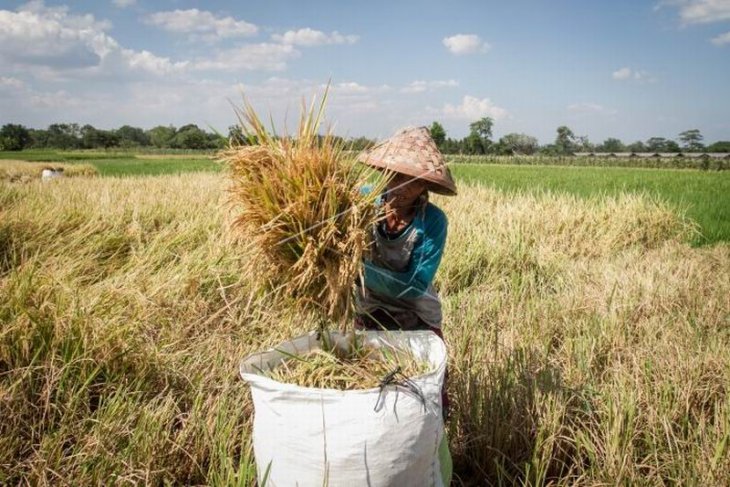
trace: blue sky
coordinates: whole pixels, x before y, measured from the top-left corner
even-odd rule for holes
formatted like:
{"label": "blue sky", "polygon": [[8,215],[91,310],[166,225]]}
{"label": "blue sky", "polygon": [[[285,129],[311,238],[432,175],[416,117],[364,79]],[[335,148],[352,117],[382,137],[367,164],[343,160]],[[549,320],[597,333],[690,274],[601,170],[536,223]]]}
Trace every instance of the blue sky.
{"label": "blue sky", "polygon": [[0,121],[43,127],[55,122],[78,122],[108,129],[127,124],[148,128],[158,125],[194,123],[223,131],[236,120],[230,103],[239,103],[242,91],[261,112],[271,111],[278,124],[294,126],[302,97],[320,93],[329,78],[332,84],[328,116],[340,135],[386,137],[399,127],[440,121],[454,138],[466,135],[469,123],[485,115],[495,119],[495,136],[517,131],[538,137],[542,143],[552,141],[557,126],[566,125],[595,143],[614,136],[628,142],[659,136],[674,138],[684,129],[699,128],[707,141],[730,140],[730,0],[599,1],[593,0],[435,2],[431,1],[249,1],[121,0],[24,2],[0,0]]}

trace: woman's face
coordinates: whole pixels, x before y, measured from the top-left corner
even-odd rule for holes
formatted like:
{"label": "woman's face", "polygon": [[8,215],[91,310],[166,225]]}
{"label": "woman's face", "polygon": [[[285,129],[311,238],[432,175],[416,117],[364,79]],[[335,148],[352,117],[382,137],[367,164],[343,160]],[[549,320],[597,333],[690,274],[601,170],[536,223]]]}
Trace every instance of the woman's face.
{"label": "woman's face", "polygon": [[421,194],[426,190],[427,186],[425,182],[421,179],[415,178],[411,176],[400,174],[396,174],[390,181],[387,186],[387,201],[394,206],[405,206],[412,205]]}

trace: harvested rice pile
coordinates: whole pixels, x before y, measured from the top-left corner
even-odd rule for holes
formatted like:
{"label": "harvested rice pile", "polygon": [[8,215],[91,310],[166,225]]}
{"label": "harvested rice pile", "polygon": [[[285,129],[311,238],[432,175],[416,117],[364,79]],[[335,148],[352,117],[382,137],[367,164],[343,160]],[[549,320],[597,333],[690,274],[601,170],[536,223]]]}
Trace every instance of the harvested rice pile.
{"label": "harvested rice pile", "polygon": [[93,165],[85,164],[72,164],[37,162],[31,162],[15,160],[4,160],[0,162],[0,181],[15,182],[28,182],[40,179],[43,169],[62,170],[64,177],[91,176],[95,176],[99,173]]}
{"label": "harvested rice pile", "polygon": [[307,387],[349,390],[375,388],[388,378],[399,381],[429,372],[429,365],[417,360],[408,352],[366,348],[361,348],[343,354],[333,350],[316,350],[305,355],[290,358],[266,375],[275,380]]}
{"label": "harvested rice pile", "polygon": [[352,320],[353,286],[370,243],[370,230],[377,218],[375,200],[382,189],[380,185],[367,195],[360,191],[373,173],[359,164],[341,141],[330,134],[318,135],[326,99],[326,93],[318,108],[313,103],[308,110],[303,108],[296,136],[277,137],[267,130],[248,102],[238,113],[241,128],[248,141],[247,145],[233,145],[219,155],[229,168],[232,181],[231,200],[238,212],[234,224],[256,257],[248,260],[252,269],[265,269],[265,277],[274,289],[291,300],[290,304],[302,311],[314,311],[322,320],[321,328],[337,322],[344,328]]}

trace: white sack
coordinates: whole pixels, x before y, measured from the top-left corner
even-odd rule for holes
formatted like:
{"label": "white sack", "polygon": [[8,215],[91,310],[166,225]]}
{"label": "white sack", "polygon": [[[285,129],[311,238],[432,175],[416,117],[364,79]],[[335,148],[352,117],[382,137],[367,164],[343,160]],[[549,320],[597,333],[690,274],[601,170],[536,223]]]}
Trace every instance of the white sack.
{"label": "white sack", "polygon": [[[267,486],[282,487],[295,486],[376,486],[447,486],[451,476],[451,461],[445,436],[442,415],[441,392],[446,366],[446,349],[442,340],[431,331],[366,331],[357,333],[364,338],[364,346],[393,347],[408,350],[418,359],[431,364],[431,372],[411,379],[422,395],[396,385],[385,386],[381,395],[379,388],[350,391],[308,388],[278,382],[263,376],[261,372],[275,367],[290,354],[300,355],[321,347],[314,333],[285,342],[274,349],[249,356],[240,365],[240,376],[250,384],[254,405],[253,444],[260,484],[268,471]],[[346,344],[346,336],[332,332],[331,338],[335,343]]]}

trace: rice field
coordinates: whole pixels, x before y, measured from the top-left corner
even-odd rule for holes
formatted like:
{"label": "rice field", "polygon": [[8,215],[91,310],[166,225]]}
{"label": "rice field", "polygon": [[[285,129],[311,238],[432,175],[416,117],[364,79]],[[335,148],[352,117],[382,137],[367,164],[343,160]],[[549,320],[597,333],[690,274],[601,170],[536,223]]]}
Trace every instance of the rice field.
{"label": "rice field", "polygon": [[[704,171],[689,169],[649,169],[633,167],[610,167],[582,166],[580,161],[587,158],[569,158],[571,165],[562,165],[562,158],[536,157],[526,158],[526,163],[515,157],[498,157],[485,164],[479,157],[449,156],[453,173],[461,181],[483,184],[510,192],[540,192],[547,191],[570,194],[588,198],[628,193],[643,194],[662,200],[699,223],[701,232],[693,240],[693,245],[706,245],[721,241],[730,242],[730,171]],[[2,159],[21,159],[33,161],[50,161],[93,165],[101,176],[112,176],[178,174],[201,171],[219,172],[222,167],[207,153],[160,154],[153,153],[74,151],[24,151],[20,152],[0,152],[0,167],[8,163]]]}
{"label": "rice field", "polygon": [[94,166],[100,175],[105,176],[149,175],[170,174],[205,171],[219,171],[221,166],[213,160],[213,155],[207,152],[177,151],[173,153],[161,153],[149,152],[141,153],[129,151],[97,151],[85,150],[73,151],[51,150],[29,150],[20,152],[12,151],[0,151],[0,168],[10,160],[20,160],[41,163],[87,164]]}
{"label": "rice field", "polygon": [[599,198],[603,195],[637,194],[661,200],[698,223],[700,231],[693,240],[694,245],[704,245],[721,241],[730,242],[730,172],[711,172],[691,170],[627,168],[613,167],[538,166],[467,164],[452,164],[452,172],[461,181],[483,184],[509,192],[548,192],[573,195],[583,198]]}
{"label": "rice field", "polygon": [[[452,409],[447,427],[458,485],[730,485],[730,244],[723,242],[694,247],[701,227],[672,205],[642,192],[613,190],[585,196],[567,191],[528,191],[499,179],[499,173],[469,175],[456,170],[461,192],[456,198],[434,197],[450,218],[449,241],[436,282],[444,301],[444,329],[449,351],[449,387]],[[250,448],[251,400],[236,371],[240,358],[317,326],[311,314],[286,310],[259,289],[256,275],[244,272],[249,255],[232,230],[224,179],[214,172],[141,177],[71,178],[49,182],[0,183],[0,435],[0,485],[190,484],[255,486],[255,468]]]}

